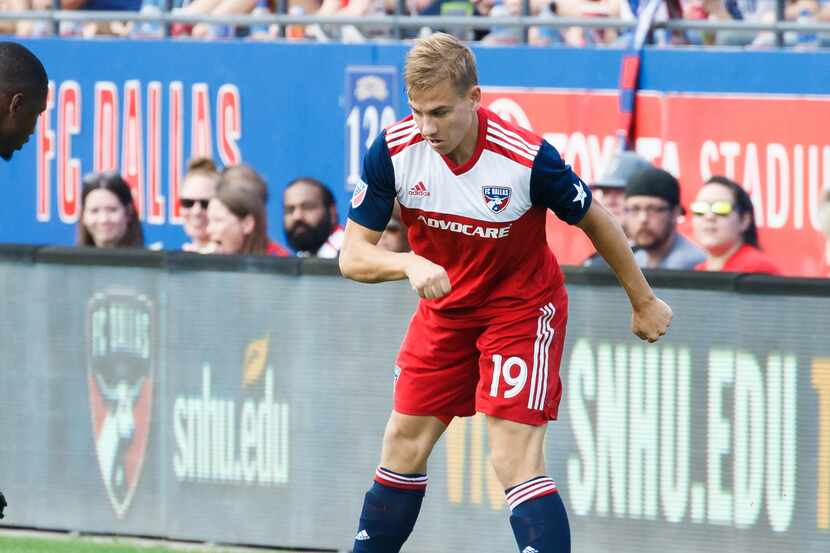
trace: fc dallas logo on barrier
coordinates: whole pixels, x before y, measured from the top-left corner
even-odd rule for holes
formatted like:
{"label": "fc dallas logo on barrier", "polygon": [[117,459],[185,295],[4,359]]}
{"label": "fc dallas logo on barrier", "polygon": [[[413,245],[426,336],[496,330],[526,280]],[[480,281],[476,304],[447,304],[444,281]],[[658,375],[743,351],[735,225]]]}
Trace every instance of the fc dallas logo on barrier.
{"label": "fc dallas logo on barrier", "polygon": [[156,359],[155,319],[153,306],[149,299],[133,292],[116,290],[95,294],[88,303],[87,316],[87,356],[89,396],[95,448],[102,479],[115,514],[119,518],[123,518],[129,508],[141,474],[149,434]]}

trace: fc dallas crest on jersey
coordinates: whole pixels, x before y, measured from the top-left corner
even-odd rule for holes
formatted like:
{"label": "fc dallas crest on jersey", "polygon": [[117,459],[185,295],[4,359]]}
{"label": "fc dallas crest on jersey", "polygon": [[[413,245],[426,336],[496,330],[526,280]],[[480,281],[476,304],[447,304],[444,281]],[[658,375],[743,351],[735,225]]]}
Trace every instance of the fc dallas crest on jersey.
{"label": "fc dallas crest on jersey", "polygon": [[95,449],[104,486],[116,516],[123,519],[129,508],[141,475],[150,428],[156,356],[155,321],[153,305],[145,296],[128,291],[108,291],[95,294],[88,303],[87,318],[87,356],[89,396]]}
{"label": "fc dallas crest on jersey", "polygon": [[487,206],[493,213],[500,213],[508,206],[511,196],[511,188],[502,186],[483,186],[482,189],[484,199]]}

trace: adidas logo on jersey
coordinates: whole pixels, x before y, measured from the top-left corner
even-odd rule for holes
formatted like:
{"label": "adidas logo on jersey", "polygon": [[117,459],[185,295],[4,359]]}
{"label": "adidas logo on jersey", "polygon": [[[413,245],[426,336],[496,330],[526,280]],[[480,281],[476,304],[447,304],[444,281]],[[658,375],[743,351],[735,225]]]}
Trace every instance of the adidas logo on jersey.
{"label": "adidas logo on jersey", "polygon": [[[355,536],[355,540],[360,541],[365,541],[370,539],[370,537],[366,530],[362,530]],[[526,553],[528,552],[524,552],[522,553]]]}
{"label": "adidas logo on jersey", "polygon": [[523,549],[522,553],[538,553],[540,552],[536,549],[530,546],[528,546],[524,549]]}
{"label": "adidas logo on jersey", "polygon": [[423,197],[427,197],[431,196],[431,192],[427,188],[425,184],[421,181],[419,181],[409,189],[408,194],[410,196]]}

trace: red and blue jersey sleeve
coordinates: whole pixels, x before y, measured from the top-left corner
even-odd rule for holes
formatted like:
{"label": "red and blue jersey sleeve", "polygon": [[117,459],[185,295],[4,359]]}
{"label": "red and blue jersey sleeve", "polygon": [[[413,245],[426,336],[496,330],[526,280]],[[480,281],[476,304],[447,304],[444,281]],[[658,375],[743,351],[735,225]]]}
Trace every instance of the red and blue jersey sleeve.
{"label": "red and blue jersey sleeve", "polygon": [[541,205],[550,209],[562,220],[572,225],[577,223],[584,217],[591,205],[592,197],[589,187],[573,171],[562,159],[556,149],[547,142],[543,140],[533,163],[530,179],[530,188],[531,202],[535,205]]}
{"label": "red and blue jersey sleeve", "polygon": [[364,157],[361,179],[356,185],[352,198],[348,218],[363,226],[373,230],[380,231],[384,230],[391,216],[396,196],[394,169],[385,137],[384,130],[377,137]]}

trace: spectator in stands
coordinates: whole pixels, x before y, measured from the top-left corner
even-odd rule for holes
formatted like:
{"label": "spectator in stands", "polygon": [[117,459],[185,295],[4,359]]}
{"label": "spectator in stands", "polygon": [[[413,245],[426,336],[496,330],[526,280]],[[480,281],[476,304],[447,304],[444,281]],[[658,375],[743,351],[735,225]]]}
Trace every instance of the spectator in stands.
{"label": "spectator in stands", "polygon": [[[406,0],[404,14],[422,16],[487,16],[494,5],[493,0]],[[414,38],[439,31],[449,32],[463,40],[480,40],[490,32],[485,29],[474,29],[467,27],[448,27],[441,25],[433,28],[427,27],[403,29],[403,38]],[[395,9],[394,2],[386,8],[387,13],[394,13]]]}
{"label": "spectator in stands", "polygon": [[[590,185],[594,199],[600,202],[618,221],[626,233],[624,205],[625,197],[625,189],[631,176],[652,166],[646,159],[631,151],[622,151],[615,155],[611,160],[601,176]],[[608,267],[607,263],[597,252],[584,261],[584,266],[595,266]]]}
{"label": "spectator in stands", "polygon": [[411,250],[408,240],[406,227],[402,221],[400,209],[400,205],[396,200],[394,206],[392,215],[377,245],[385,250],[395,252],[407,252]]}
{"label": "spectator in stands", "polygon": [[211,159],[207,158],[195,158],[189,162],[187,172],[183,179],[180,200],[180,205],[184,231],[190,240],[182,246],[182,250],[199,253],[208,253],[212,251],[213,245],[207,230],[208,223],[207,210],[209,202],[215,194],[220,175]]}
{"label": "spectator in stands", "polygon": [[252,191],[259,195],[263,203],[266,207],[270,196],[267,183],[263,177],[252,167],[247,164],[241,163],[223,169],[222,174],[223,180],[233,182],[235,186],[243,187]]}
{"label": "spectator in stands", "polygon": [[223,175],[208,206],[208,225],[207,230],[216,253],[229,254],[243,254],[285,256],[291,255],[288,251],[269,239],[267,235],[267,218],[266,207],[260,191],[244,184],[240,185],[240,181],[227,178]]}
{"label": "spectator in stands", "polygon": [[707,181],[699,191],[695,200],[690,207],[693,216],[692,221],[696,239],[707,251],[707,259],[696,266],[696,270],[781,274],[781,270],[773,260],[760,249],[752,201],[747,192],[736,182],[721,176],[714,176]]}
{"label": "spectator in stands", "polygon": [[[555,15],[562,17],[606,18],[637,19],[625,1],[613,0],[557,0],[549,4],[551,12]],[[578,46],[610,44],[618,39],[618,32],[614,29],[571,27],[562,30],[563,42],[573,46]],[[644,0],[640,4],[646,4]]]}
{"label": "spectator in stands", "polygon": [[591,190],[595,199],[599,200],[605,208],[609,210],[622,225],[624,219],[624,209],[625,189],[631,176],[652,166],[645,158],[632,151],[622,151],[613,157],[601,176],[591,184]]}
{"label": "spectator in stands", "polygon": [[116,172],[90,173],[84,177],[81,195],[81,219],[77,229],[77,244],[81,246],[128,248],[140,248],[144,246],[143,232],[133,200],[132,193],[129,184]]}
{"label": "spectator in stands", "polygon": [[826,239],[825,246],[825,267],[824,276],[830,277],[830,189],[826,189],[824,193],[819,209],[821,227]]}
{"label": "spectator in stands", "polygon": [[[224,16],[241,15],[262,13],[267,14],[274,12],[274,0],[194,0],[175,10],[177,14]],[[200,23],[192,26],[180,24],[174,25],[171,31],[174,36],[190,35],[196,38],[210,39],[215,38],[227,38],[235,36],[240,29],[225,24]],[[253,38],[262,39],[277,38],[277,26],[269,26],[262,29],[252,29],[244,31]]]}
{"label": "spectator in stands", "polygon": [[[319,9],[313,14],[319,16],[329,16],[358,17],[368,15],[382,15],[386,12],[384,0],[322,0]],[[344,42],[352,43],[365,41],[367,36],[382,35],[386,31],[360,29],[352,25],[345,25],[338,27],[313,24],[306,27],[306,35],[321,41],[326,41],[332,38],[338,38]]]}
{"label": "spectator in stands", "polygon": [[[703,11],[707,14],[709,20],[731,21],[736,20],[751,23],[770,23],[776,20],[776,0],[703,0]],[[737,30],[723,31],[717,32],[714,42],[718,45],[734,46],[771,47],[775,46],[776,35],[771,32],[762,32]],[[787,0],[785,8],[785,20],[796,21],[806,13],[810,13],[810,19],[818,10],[818,0]],[[786,42],[795,43],[797,39],[797,34],[785,35]]]}
{"label": "spectator in stands", "polygon": [[635,259],[640,267],[649,268],[678,269],[692,269],[699,263],[707,259],[705,253],[677,231],[678,220],[684,212],[680,204],[680,190],[678,180],[665,170],[654,167],[649,167],[632,175],[629,179],[625,190],[624,213],[626,232],[635,246]]}
{"label": "spectator in stands", "polygon": [[[582,0],[564,0],[560,2],[552,2],[548,0],[530,0],[529,7],[529,15],[539,17],[541,20],[555,16],[576,16],[580,15],[578,4],[589,3]],[[475,2],[476,12],[493,17],[519,16],[523,14],[523,0],[479,0]],[[516,27],[493,27],[487,35],[482,38],[482,42],[489,44],[515,44],[524,42],[524,32],[522,28]],[[536,46],[543,46],[564,42],[563,37],[558,28],[543,26],[528,27],[528,44]]]}
{"label": "spectator in stands", "polygon": [[325,184],[313,177],[300,177],[289,182],[284,192],[284,231],[289,245],[302,257],[313,257],[334,258],[338,256],[343,241],[343,229],[338,223],[338,213],[333,194]]}
{"label": "spectator in stands", "polygon": [[[110,11],[140,11],[142,6],[142,0],[60,0],[61,10]],[[124,24],[113,24],[109,23],[62,21],[59,27],[59,35],[64,36],[93,36],[97,34],[121,34],[120,30]],[[42,21],[19,21],[17,28],[17,36],[42,36],[51,34],[51,22]],[[35,11],[52,11],[53,0],[25,0],[23,3],[27,9]],[[113,25],[117,30],[113,31]]]}

